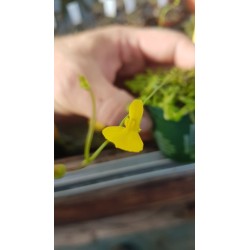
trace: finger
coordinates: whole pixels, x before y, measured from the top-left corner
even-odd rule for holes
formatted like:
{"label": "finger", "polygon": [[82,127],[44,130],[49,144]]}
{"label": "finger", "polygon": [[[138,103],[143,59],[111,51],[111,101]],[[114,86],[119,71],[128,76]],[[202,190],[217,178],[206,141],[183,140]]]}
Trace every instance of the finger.
{"label": "finger", "polygon": [[121,74],[123,75],[133,74],[143,69],[147,64],[172,65],[185,69],[189,69],[195,67],[195,48],[193,43],[188,37],[181,33],[176,31],[158,28],[125,28],[121,30],[124,34],[121,36],[122,40],[120,43],[121,59],[123,63],[122,71],[120,70]]}
{"label": "finger", "polygon": [[88,66],[84,67],[85,74],[83,71],[80,73],[74,73],[71,79],[68,79],[68,82],[63,85],[67,87],[63,91],[65,98],[62,99],[67,101],[65,106],[70,108],[71,113],[82,116],[85,116],[89,118],[93,116],[92,104],[92,100],[89,91],[85,90],[80,87],[79,80],[79,76],[85,77],[91,86],[91,90],[93,91],[96,105],[97,112],[100,105],[99,104],[104,100],[112,96],[113,89],[110,83],[106,79],[101,71],[99,67],[94,64],[90,63]]}
{"label": "finger", "polygon": [[[89,67],[86,67],[88,73],[84,75],[87,79],[90,84],[93,91],[95,97],[96,107],[96,118],[97,122],[105,126],[114,125],[118,125],[127,114],[127,108],[128,106],[134,98],[128,93],[124,90],[115,87],[107,80],[98,67],[91,63],[90,62]],[[64,84],[68,89],[64,89],[65,97],[63,100],[67,100],[65,106],[70,108],[70,112],[81,116],[85,116],[89,118],[93,116],[91,96],[89,92],[81,88],[78,81],[79,81],[77,77],[80,74],[74,74],[71,80],[71,83]],[[152,123],[149,115],[145,112],[141,125],[142,132],[146,132],[150,131],[152,127]]]}
{"label": "finger", "polygon": [[160,30],[144,30],[138,31],[138,36],[137,34],[139,46],[144,56],[150,61],[161,63],[172,63],[176,66],[182,68],[190,68],[194,67],[195,60],[194,54],[195,50],[194,45],[190,39],[183,34],[172,30],[158,29]]}
{"label": "finger", "polygon": [[[96,64],[90,60],[89,60],[88,66],[85,67],[87,73],[85,76],[90,84],[94,94],[96,103],[96,119],[98,123],[105,125],[119,125],[128,112],[127,108],[134,98],[134,97],[124,90],[116,87],[111,83]],[[78,115],[82,115],[86,116],[90,118],[92,116],[92,112],[91,101],[89,93],[83,92],[83,90],[79,90],[79,84],[75,89],[75,92],[71,94],[75,97],[72,103],[73,109]],[[151,130],[152,126],[152,123],[149,115],[145,111],[141,124],[141,128],[143,132],[147,132]],[[85,105],[89,105],[88,107]]]}
{"label": "finger", "polygon": [[[104,98],[104,99],[97,103],[97,121],[103,124],[108,125],[119,125],[120,123],[127,114],[128,113],[128,109],[127,108],[134,98],[128,93],[124,90],[114,87],[110,85],[112,89],[110,92],[110,96],[108,98]],[[149,132],[151,130],[152,126],[152,122],[149,115],[145,111],[141,122],[141,129],[143,133]]]}

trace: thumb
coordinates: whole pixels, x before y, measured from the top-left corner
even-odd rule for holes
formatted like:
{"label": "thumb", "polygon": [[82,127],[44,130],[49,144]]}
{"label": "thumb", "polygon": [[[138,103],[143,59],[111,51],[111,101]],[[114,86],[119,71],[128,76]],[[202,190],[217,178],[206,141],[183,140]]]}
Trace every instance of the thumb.
{"label": "thumb", "polygon": [[[127,92],[114,86],[110,86],[112,90],[108,93],[111,93],[104,99],[98,103],[97,104],[97,121],[102,124],[110,126],[111,125],[119,125],[119,124],[122,120],[128,113],[128,107],[134,98]],[[140,127],[142,131],[142,133],[151,131],[152,126],[152,122],[150,118],[150,117],[146,111],[144,111],[144,114],[141,123]]]}

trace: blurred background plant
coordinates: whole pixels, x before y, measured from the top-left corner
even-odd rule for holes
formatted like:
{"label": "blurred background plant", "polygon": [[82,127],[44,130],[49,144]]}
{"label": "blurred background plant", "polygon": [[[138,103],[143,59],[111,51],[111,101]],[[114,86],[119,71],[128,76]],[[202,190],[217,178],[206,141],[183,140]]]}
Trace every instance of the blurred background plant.
{"label": "blurred background plant", "polygon": [[176,29],[186,33],[191,34],[193,30],[194,22],[194,0],[54,0],[54,35],[60,35],[77,32],[82,30],[91,29],[95,27],[105,26],[111,24],[125,24],[139,26],[155,26],[168,27]]}

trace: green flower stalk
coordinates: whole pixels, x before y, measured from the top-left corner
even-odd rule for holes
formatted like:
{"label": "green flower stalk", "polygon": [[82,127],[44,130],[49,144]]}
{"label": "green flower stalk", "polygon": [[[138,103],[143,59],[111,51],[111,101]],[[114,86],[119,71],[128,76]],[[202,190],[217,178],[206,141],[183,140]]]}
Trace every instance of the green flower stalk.
{"label": "green flower stalk", "polygon": [[86,137],[86,141],[84,149],[84,163],[87,164],[90,162],[90,151],[91,145],[93,138],[95,128],[96,118],[96,108],[95,97],[93,92],[87,80],[82,76],[80,76],[80,85],[81,87],[89,92],[91,97],[92,107],[92,116],[91,116],[88,128],[87,136]]}
{"label": "green flower stalk", "polygon": [[109,142],[107,141],[106,141],[100,145],[100,147],[90,156],[91,143],[92,143],[94,133],[95,129],[96,119],[96,106],[95,97],[93,92],[91,88],[89,83],[88,83],[87,79],[82,76],[81,75],[79,79],[80,81],[80,85],[83,89],[87,90],[90,94],[92,105],[92,116],[90,119],[88,130],[85,143],[84,152],[84,159],[81,164],[80,167],[81,168],[85,167],[89,164],[94,160],[96,159],[98,155],[99,155]]}

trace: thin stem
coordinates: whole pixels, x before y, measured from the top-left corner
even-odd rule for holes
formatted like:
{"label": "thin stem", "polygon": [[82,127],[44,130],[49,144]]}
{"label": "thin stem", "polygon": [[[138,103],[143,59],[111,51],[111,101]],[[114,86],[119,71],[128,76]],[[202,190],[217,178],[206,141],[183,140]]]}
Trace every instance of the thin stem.
{"label": "thin stem", "polygon": [[84,159],[81,163],[80,167],[78,168],[82,168],[85,167],[98,157],[99,155],[106,146],[108,145],[109,141],[107,140],[103,142],[91,156],[92,157],[87,158],[89,159]]}
{"label": "thin stem", "polygon": [[84,150],[84,157],[87,162],[88,162],[90,153],[90,149],[93,137],[94,132],[94,128],[96,121],[96,107],[94,94],[90,87],[89,92],[91,97],[92,105],[92,116],[90,120],[90,123],[88,127],[88,131],[87,133],[85,145]]}
{"label": "thin stem", "polygon": [[108,144],[110,142],[107,140],[103,142],[97,150],[93,153],[89,159],[91,161],[95,160],[97,157]]}
{"label": "thin stem", "polygon": [[143,101],[144,106],[148,100],[159,90],[162,86],[166,84],[164,81],[163,83],[157,86],[150,94],[151,95],[148,95]]}

